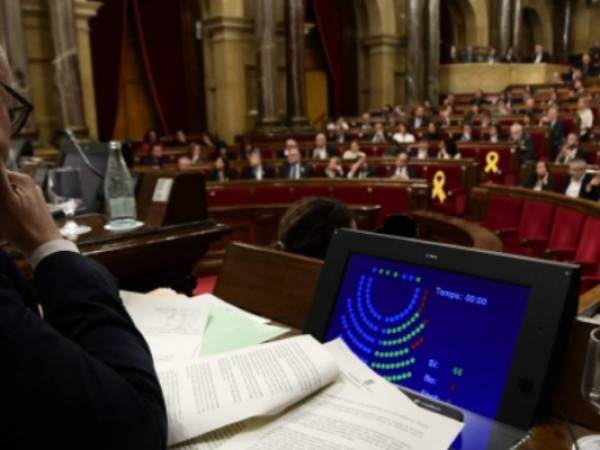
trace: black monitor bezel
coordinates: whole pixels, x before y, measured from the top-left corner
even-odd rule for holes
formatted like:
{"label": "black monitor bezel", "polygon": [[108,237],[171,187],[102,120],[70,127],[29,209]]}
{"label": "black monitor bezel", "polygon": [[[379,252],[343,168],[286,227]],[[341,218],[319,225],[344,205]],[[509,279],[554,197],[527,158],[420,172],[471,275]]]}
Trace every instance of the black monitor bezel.
{"label": "black monitor bezel", "polygon": [[536,260],[528,258],[412,239],[379,235],[355,230],[339,230],[335,234],[328,251],[327,258],[316,287],[312,305],[303,330],[323,343],[334,309],[350,254],[360,254],[439,269],[492,280],[530,287],[530,296],[519,335],[496,420],[523,430],[530,429],[553,379],[552,367],[562,355],[577,310],[579,285],[579,267],[574,265]]}

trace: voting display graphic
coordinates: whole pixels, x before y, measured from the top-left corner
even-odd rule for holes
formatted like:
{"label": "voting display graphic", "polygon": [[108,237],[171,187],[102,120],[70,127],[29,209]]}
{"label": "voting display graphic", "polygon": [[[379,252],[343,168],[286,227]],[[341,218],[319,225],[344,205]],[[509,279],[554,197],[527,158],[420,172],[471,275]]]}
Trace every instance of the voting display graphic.
{"label": "voting display graphic", "polygon": [[530,289],[526,287],[362,255],[354,254],[349,258],[336,304],[326,335],[326,341],[340,336],[359,358],[375,371],[391,382],[407,387],[428,397],[459,406],[486,417],[495,418],[501,400],[511,361],[525,312]]}

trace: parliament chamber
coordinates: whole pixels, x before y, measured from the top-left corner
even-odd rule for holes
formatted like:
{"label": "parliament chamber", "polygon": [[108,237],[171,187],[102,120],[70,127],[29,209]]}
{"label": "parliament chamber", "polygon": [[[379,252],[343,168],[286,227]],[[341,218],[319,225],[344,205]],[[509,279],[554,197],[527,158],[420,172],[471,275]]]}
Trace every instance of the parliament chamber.
{"label": "parliament chamber", "polygon": [[[78,390],[70,360],[82,361],[83,387],[68,398],[83,423],[63,445],[68,450],[89,437],[90,448],[188,448],[292,448],[286,439],[252,447],[227,427],[213,437],[214,428],[173,440],[186,427],[167,424],[183,407],[170,396],[179,379],[162,379],[163,361],[156,358],[152,341],[124,299],[130,292],[152,295],[165,289],[193,304],[211,293],[230,310],[247,312],[254,321],[287,330],[270,343],[308,334],[325,343],[338,336],[315,334],[318,321],[331,325],[344,306],[338,333],[358,359],[379,375],[446,418],[455,407],[464,428],[450,449],[589,449],[600,442],[600,333],[600,211],[600,3],[586,0],[181,0],[0,0],[0,88],[8,116],[0,115],[0,277],[0,298],[20,295],[29,314],[62,339],[81,347],[85,356],[61,353],[65,366],[40,363],[40,375],[22,383],[40,383],[39,402],[47,401],[43,379],[59,380],[63,369]],[[428,319],[416,325],[445,298],[455,305],[480,302],[481,323],[449,315],[445,326],[474,343],[472,351],[447,337],[435,343]],[[113,371],[145,399],[143,409],[115,390],[117,410],[124,416],[152,410],[154,419],[141,415],[128,437],[100,417],[111,408],[93,398],[110,392]],[[458,352],[476,359],[478,341],[484,353],[507,371],[499,378],[481,361],[474,387],[461,382],[464,368],[453,363],[448,394],[438,396],[440,365]],[[7,315],[12,321],[0,325],[0,352],[13,359],[13,324],[26,324],[26,316]],[[520,312],[483,307],[495,294],[511,305],[526,287],[533,293]],[[217,410],[215,380],[197,383],[190,397]],[[437,277],[428,288],[412,287],[413,297],[401,298],[391,282],[419,283]],[[49,427],[69,416],[65,408],[39,408]],[[244,348],[235,338],[239,325],[232,317],[218,338]],[[407,354],[428,362],[418,383],[414,379]],[[497,392],[494,414],[468,407]],[[31,448],[43,441],[17,435],[5,448]],[[372,438],[371,446],[309,446],[314,433],[306,448],[401,448]],[[358,278],[356,294],[345,287],[362,262],[374,266]],[[33,358],[13,362],[15,375],[5,378],[16,385]],[[393,248],[424,249],[425,258],[391,253]],[[357,240],[343,260],[340,246],[350,235]],[[80,317],[60,320],[81,299]],[[444,286],[462,280],[467,297]],[[0,413],[0,441],[10,426]],[[494,345],[512,346],[505,361]],[[178,333],[195,329],[187,315]],[[370,289],[379,276],[389,291]],[[564,270],[564,281],[540,276]],[[52,276],[45,273],[61,257],[65,259]],[[234,383],[222,364],[218,378]],[[118,341],[128,333],[143,344]],[[113,323],[112,335],[93,334]],[[389,325],[412,310],[403,325]],[[413,330],[394,341],[385,336]],[[112,373],[93,372],[97,362]],[[47,301],[41,287],[57,296]],[[474,292],[487,286],[489,297]],[[202,324],[209,332],[212,316]]]}

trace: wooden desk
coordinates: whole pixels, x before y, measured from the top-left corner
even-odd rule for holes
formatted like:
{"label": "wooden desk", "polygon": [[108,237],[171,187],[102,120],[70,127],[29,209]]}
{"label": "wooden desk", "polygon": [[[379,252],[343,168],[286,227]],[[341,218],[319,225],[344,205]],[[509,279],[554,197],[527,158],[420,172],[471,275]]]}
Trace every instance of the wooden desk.
{"label": "wooden desk", "polygon": [[[144,292],[160,287],[170,287],[180,292],[191,293],[196,283],[193,267],[206,252],[210,244],[229,234],[231,230],[226,225],[218,224],[212,220],[162,227],[144,226],[131,232],[115,233],[104,230],[106,219],[103,215],[96,214],[78,217],[77,222],[93,227],[91,233],[81,236],[77,243],[82,254],[93,258],[107,267],[118,278],[122,289]],[[30,270],[22,255],[9,247],[4,247],[6,251],[27,274]]]}

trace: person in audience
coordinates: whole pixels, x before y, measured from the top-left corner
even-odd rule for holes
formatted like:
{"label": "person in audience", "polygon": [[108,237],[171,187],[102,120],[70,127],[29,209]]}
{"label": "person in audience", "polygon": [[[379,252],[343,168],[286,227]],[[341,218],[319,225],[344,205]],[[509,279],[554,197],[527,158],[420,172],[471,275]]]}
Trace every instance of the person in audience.
{"label": "person in audience", "polygon": [[514,54],[514,49],[511,47],[509,47],[504,55],[501,60],[502,63],[517,63],[518,61]]}
{"label": "person in audience", "polygon": [[140,150],[144,153],[150,153],[151,147],[155,144],[160,143],[158,132],[154,129],[149,129],[144,133],[143,142]]}
{"label": "person in audience", "polygon": [[314,174],[314,168],[309,164],[302,162],[301,158],[301,154],[296,141],[292,139],[293,145],[289,148],[286,162],[281,166],[278,174],[280,178],[293,179],[311,178]]}
{"label": "person in audience", "polygon": [[235,178],[234,174],[230,168],[229,160],[219,155],[215,160],[213,169],[210,172],[208,176],[208,181],[215,182],[225,182],[231,180]]}
{"label": "person in audience", "polygon": [[253,146],[252,142],[248,139],[244,139],[244,140],[241,145],[240,156],[240,160],[248,162],[250,156],[254,151],[258,149]]}
{"label": "person in audience", "polygon": [[556,71],[552,73],[552,83],[555,84],[564,84],[564,81],[560,72]]}
{"label": "person in audience", "polygon": [[351,140],[351,136],[344,127],[336,123],[334,129],[329,136],[329,140],[338,144],[342,144],[347,143]]}
{"label": "person in audience", "polygon": [[362,179],[376,177],[377,173],[376,169],[369,166],[368,161],[366,156],[363,156],[353,163],[347,175],[347,179]]}
{"label": "person in audience", "polygon": [[486,99],[483,90],[479,89],[478,89],[475,94],[473,99],[471,100],[471,104],[476,105],[480,107],[484,105],[490,104],[490,101]]}
{"label": "person in audience", "polygon": [[201,135],[201,143],[208,149],[214,151],[216,151],[218,142],[217,143],[217,139],[207,132],[202,132]]}
{"label": "person in audience", "polygon": [[452,107],[448,106],[441,110],[439,116],[440,116],[439,125],[440,128],[447,128],[451,127],[455,125],[451,117],[452,113]]}
{"label": "person in audience", "polygon": [[369,132],[372,128],[371,121],[371,117],[369,112],[366,112],[362,114],[362,119],[360,127],[361,132],[365,133]]}
{"label": "person in audience", "polygon": [[151,166],[154,168],[161,168],[169,162],[169,157],[164,154],[164,150],[162,144],[155,142],[150,148],[149,154],[146,155],[141,158],[141,164],[145,166]]}
{"label": "person in audience", "polygon": [[206,161],[206,159],[201,146],[198,142],[190,144],[190,149],[188,153],[188,159],[190,160],[190,164],[195,165],[201,164]]}
{"label": "person in audience", "polygon": [[545,51],[544,47],[540,44],[537,44],[535,47],[534,55],[530,58],[529,62],[534,64],[549,63],[551,62],[551,57],[549,53]]}
{"label": "person in audience", "polygon": [[569,177],[567,181],[567,186],[564,192],[567,197],[587,199],[593,200],[592,192],[586,189],[589,184],[592,180],[592,175],[586,173],[587,165],[585,161],[581,159],[577,159],[569,163]]}
{"label": "person in audience", "polygon": [[497,51],[495,47],[490,47],[486,62],[489,64],[495,64],[499,62],[498,56],[497,55]]}
{"label": "person in audience", "polygon": [[522,110],[522,113],[533,117],[534,116],[540,112],[539,108],[537,106],[534,98],[532,97],[528,97],[525,102],[525,106]]}
{"label": "person in audience", "polygon": [[577,100],[588,95],[582,80],[580,79],[576,79],[573,83],[573,90],[576,96],[574,100]]}
{"label": "person in audience", "polygon": [[264,165],[262,159],[261,155],[259,151],[255,151],[249,155],[249,162],[248,166],[243,169],[242,174],[242,178],[248,180],[252,180],[261,181],[266,179],[270,179],[275,177],[275,173],[272,168]]}
{"label": "person in audience", "polygon": [[184,131],[180,129],[178,130],[177,130],[174,137],[174,141],[175,145],[183,146],[187,146],[188,144],[187,137]]}
{"label": "person in audience", "polygon": [[386,137],[384,126],[382,122],[376,122],[375,125],[374,129],[374,133],[368,138],[369,142],[377,144],[387,143],[387,135]]}
{"label": "person in audience", "polygon": [[521,120],[523,126],[526,127],[532,126],[533,122],[533,115],[529,113],[524,113]]}
{"label": "person in audience", "polygon": [[229,152],[228,148],[223,142],[219,141],[217,148],[216,155],[218,157],[220,157],[227,160],[229,159]]}
{"label": "person in audience", "polygon": [[423,140],[423,141],[418,142],[416,149],[416,154],[414,155],[414,159],[421,160],[430,158],[429,144],[428,142]]}
{"label": "person in audience", "polygon": [[346,161],[354,161],[362,157],[366,156],[365,153],[360,150],[360,147],[358,141],[354,140],[350,143],[350,148],[343,153],[342,159]]}
{"label": "person in audience", "polygon": [[523,187],[537,191],[554,192],[555,190],[555,182],[554,178],[550,173],[548,167],[547,162],[541,160],[536,163],[535,171],[529,175],[524,184]]}
{"label": "person in audience", "polygon": [[192,162],[188,156],[183,156],[177,159],[177,167],[179,171],[184,172],[190,170],[193,166]]}
{"label": "person in audience", "polygon": [[389,172],[388,176],[394,180],[407,181],[416,177],[413,167],[409,167],[409,161],[410,159],[408,153],[403,151],[398,154],[396,158],[395,167]]}
{"label": "person in audience", "polygon": [[484,129],[488,128],[492,125],[492,121],[491,114],[489,111],[484,111],[480,116],[481,121],[480,122],[480,127]]}
{"label": "person in audience", "polygon": [[555,161],[558,164],[568,164],[575,160],[581,159],[585,159],[585,152],[580,148],[579,143],[579,138],[577,134],[572,132],[568,134],[557,155]]}
{"label": "person in audience", "polygon": [[471,125],[465,123],[462,127],[462,131],[461,135],[459,139],[460,142],[471,142],[474,140],[473,137],[473,131]]}
{"label": "person in audience", "polygon": [[512,112],[509,105],[503,101],[499,101],[498,103],[497,114],[499,116],[507,116],[512,114]]}
{"label": "person in audience", "polygon": [[588,137],[593,127],[594,123],[594,118],[593,113],[586,98],[579,98],[577,106],[577,112],[579,128],[579,135],[582,140]]}
{"label": "person in audience", "polygon": [[350,126],[343,116],[341,116],[337,119],[336,123],[336,127],[342,130],[343,131],[348,131],[350,130]]}
{"label": "person in audience", "polygon": [[557,155],[565,139],[566,131],[565,125],[563,120],[559,119],[559,114],[558,107],[554,106],[549,108],[547,114],[541,119],[540,124],[541,127],[547,127],[550,132],[550,146],[551,154],[553,158]]}
{"label": "person in audience", "polygon": [[315,147],[312,152],[312,160],[318,160],[325,161],[332,157],[337,155],[337,150],[327,144],[327,141],[325,133],[318,133],[315,138]]}
{"label": "person in audience", "polygon": [[438,159],[461,159],[461,155],[457,147],[455,139],[447,139],[440,142],[439,150],[437,156]]}
{"label": "person in audience", "polygon": [[107,449],[162,450],[167,448],[167,424],[165,404],[148,345],[124,308],[116,278],[104,267],[93,259],[82,256],[74,243],[63,239],[48,209],[42,192],[28,175],[7,171],[6,166],[10,150],[10,135],[20,133],[19,117],[9,113],[9,109],[22,102],[15,97],[11,72],[4,51],[0,48],[0,208],[0,234],[11,243],[12,250],[19,251],[32,267],[32,278],[28,281],[6,253],[0,249],[0,354],[2,358],[2,411],[0,415],[0,448],[5,449],[72,449],[103,450]]}
{"label": "person in audience", "polygon": [[278,229],[278,241],[274,246],[279,250],[314,258],[324,260],[330,243],[336,230],[343,228],[356,228],[352,212],[347,206],[335,200],[327,198],[306,197],[290,206],[280,221]]}
{"label": "person in audience", "polygon": [[413,117],[409,125],[413,130],[417,130],[423,128],[427,126],[428,120],[425,114],[425,110],[423,106],[419,106],[415,109]]}
{"label": "person in audience", "polygon": [[535,155],[532,138],[528,133],[524,132],[522,124],[514,123],[510,128],[510,137],[512,148],[519,155],[521,163],[529,161],[535,160]]}
{"label": "person in audience", "polygon": [[413,134],[409,133],[405,124],[402,121],[398,126],[397,132],[392,137],[395,142],[399,144],[410,144],[415,142],[415,138]]}
{"label": "person in audience", "polygon": [[493,124],[488,128],[487,135],[487,140],[491,143],[497,143],[502,141],[502,137],[500,131],[499,125],[495,124]]}
{"label": "person in audience", "polygon": [[575,89],[571,88],[570,90],[569,88],[567,95],[565,99],[566,102],[572,102],[577,101],[579,97],[577,93],[576,94]]}
{"label": "person in audience", "polygon": [[430,142],[440,141],[442,139],[442,135],[438,130],[437,126],[435,122],[431,121],[427,126],[426,132],[423,134],[422,139],[423,139]]}
{"label": "person in audience", "polygon": [[591,180],[586,186],[586,198],[596,202],[600,201],[600,171],[595,174]]}
{"label": "person in audience", "polygon": [[448,94],[446,98],[444,100],[443,105],[445,108],[450,107],[454,108],[456,101],[455,95],[453,94]]}
{"label": "person in audience", "polygon": [[339,178],[344,178],[345,176],[343,166],[342,168],[340,157],[335,156],[330,158],[327,166],[324,172],[325,177],[332,179]]}
{"label": "person in audience", "polygon": [[578,67],[581,72],[581,79],[586,80],[591,77],[595,77],[597,75],[596,68],[593,64],[591,55],[585,52],[582,56],[580,65]]}

